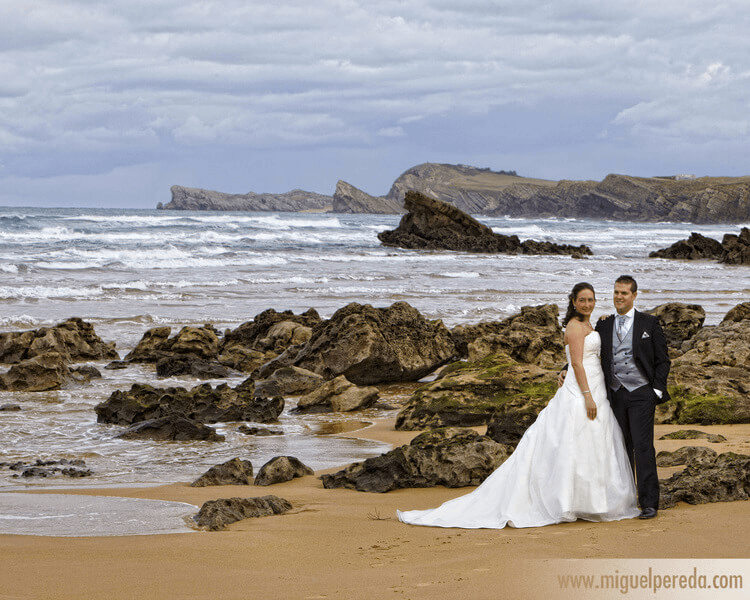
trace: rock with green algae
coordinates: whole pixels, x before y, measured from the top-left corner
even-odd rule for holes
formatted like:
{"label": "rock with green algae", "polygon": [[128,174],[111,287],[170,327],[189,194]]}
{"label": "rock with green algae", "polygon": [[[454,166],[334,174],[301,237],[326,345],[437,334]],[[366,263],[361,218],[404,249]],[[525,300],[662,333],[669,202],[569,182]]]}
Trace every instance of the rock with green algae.
{"label": "rock with green algae", "polygon": [[557,390],[556,373],[531,364],[518,363],[506,354],[496,354],[473,363],[459,362],[445,366],[438,379],[419,388],[411,397],[397,416],[395,427],[399,430],[415,430],[451,426],[469,427],[488,424],[495,415],[511,411],[531,412],[537,415]]}

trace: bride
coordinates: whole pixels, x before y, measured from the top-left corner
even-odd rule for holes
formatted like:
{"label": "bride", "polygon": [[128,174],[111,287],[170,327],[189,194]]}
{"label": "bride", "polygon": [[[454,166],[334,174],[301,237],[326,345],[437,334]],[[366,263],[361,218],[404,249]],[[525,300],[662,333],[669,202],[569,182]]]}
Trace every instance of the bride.
{"label": "bride", "polygon": [[622,432],[609,405],[599,355],[601,340],[589,321],[595,305],[595,292],[590,284],[583,282],[575,285],[569,297],[569,304],[564,321],[566,353],[571,366],[562,386],[523,436],[513,454],[474,491],[429,510],[397,511],[399,520],[409,524],[440,527],[477,528],[532,527],[582,519],[590,521],[612,521],[638,516],[634,478],[626,453]]}

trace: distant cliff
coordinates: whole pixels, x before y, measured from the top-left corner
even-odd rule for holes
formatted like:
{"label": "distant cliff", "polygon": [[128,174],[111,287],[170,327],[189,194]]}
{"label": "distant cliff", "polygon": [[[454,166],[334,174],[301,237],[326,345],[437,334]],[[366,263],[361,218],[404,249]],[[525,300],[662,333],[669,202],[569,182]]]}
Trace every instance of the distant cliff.
{"label": "distant cliff", "polygon": [[602,181],[552,181],[528,179],[471,167],[427,163],[408,170],[397,179],[386,198],[402,203],[406,190],[415,190],[452,204],[465,212],[490,216],[588,218],[628,221],[664,221],[706,223],[730,223],[750,221],[750,177],[709,177],[681,180],[665,177],[645,178],[610,174]]}
{"label": "distant cliff", "polygon": [[489,216],[587,218],[645,222],[664,221],[702,223],[745,223],[750,221],[750,177],[709,177],[690,179],[667,177],[648,178],[609,174],[603,181],[552,181],[519,177],[511,173],[460,165],[426,163],[409,169],[396,179],[387,195],[383,197],[374,197],[340,180],[332,197],[296,190],[283,194],[254,194],[238,195],[172,186],[172,202],[160,208],[194,210],[285,211],[321,211],[390,214],[404,213],[404,196],[407,191],[416,191],[451,204],[465,213]]}
{"label": "distant cliff", "polygon": [[283,194],[257,194],[252,192],[242,195],[225,193],[175,185],[171,187],[172,199],[167,205],[158,204],[157,209],[176,210],[257,211],[297,212],[306,211],[330,211],[332,206],[332,197],[296,189]]}
{"label": "distant cliff", "polygon": [[383,214],[396,214],[405,212],[402,201],[385,197],[375,197],[371,196],[351,185],[343,181],[338,181],[336,189],[333,198],[333,205],[332,212],[337,213],[360,213]]}

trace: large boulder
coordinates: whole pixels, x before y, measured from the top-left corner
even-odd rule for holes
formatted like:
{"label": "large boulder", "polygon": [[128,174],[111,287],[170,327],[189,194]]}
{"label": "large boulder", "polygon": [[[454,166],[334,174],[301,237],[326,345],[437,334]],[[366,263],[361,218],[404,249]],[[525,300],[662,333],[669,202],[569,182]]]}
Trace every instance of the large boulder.
{"label": "large boulder", "polygon": [[723,263],[737,265],[750,265],[750,229],[746,228],[742,228],[739,235],[727,234],[723,237],[722,244],[724,251],[721,261]]}
{"label": "large boulder", "polygon": [[234,347],[264,351],[269,349],[279,351],[291,345],[303,343],[313,327],[319,324],[322,320],[316,310],[312,308],[297,316],[291,311],[278,312],[273,309],[269,309],[255,316],[253,321],[244,323],[234,330],[227,330],[224,334],[220,352],[224,354]]}
{"label": "large boulder", "polygon": [[702,327],[705,320],[705,310],[699,305],[691,305],[678,302],[673,302],[660,305],[646,312],[657,317],[662,326],[668,346],[675,348],[680,348],[683,342],[693,337]]}
{"label": "large boulder", "polygon": [[223,383],[215,388],[207,383],[188,390],[180,387],[158,388],[141,384],[133,384],[129,391],[118,390],[112,393],[108,399],[95,407],[99,422],[126,425],[174,414],[205,423],[248,421],[268,423],[276,421],[284,406],[283,398],[278,397],[271,399],[254,397],[252,386],[241,384],[234,389]]}
{"label": "large boulder", "polygon": [[380,308],[352,303],[336,311],[332,317],[314,328],[312,338],[301,347],[292,347],[261,371],[261,376],[270,375],[271,369],[292,365],[306,369],[329,379],[343,375],[350,381],[358,385],[370,385],[393,382],[416,381],[448,362],[456,354],[451,334],[441,321],[428,321],[414,308],[404,302],[397,302],[389,307]]}
{"label": "large boulder", "polygon": [[212,500],[203,504],[199,512],[193,518],[198,527],[211,531],[216,531],[224,529],[230,524],[244,519],[283,514],[292,509],[291,502],[273,495],[268,495],[263,497],[251,498],[235,498]]}
{"label": "large boulder", "polygon": [[402,446],[378,457],[369,458],[362,462],[355,463],[336,473],[323,475],[321,479],[325,488],[337,488],[344,487],[361,491],[382,493],[401,488],[442,486],[455,487],[478,485],[510,456],[511,448],[500,444],[470,429],[446,428],[423,433],[414,438],[410,444]]}
{"label": "large boulder", "polygon": [[557,305],[548,304],[522,307],[520,313],[499,321],[456,326],[451,332],[460,356],[474,362],[494,354],[506,353],[518,362],[531,363],[550,369],[559,368],[565,361],[565,353],[563,332],[558,320],[559,312]]}
{"label": "large boulder", "polygon": [[158,377],[166,378],[185,375],[201,379],[219,379],[229,377],[233,370],[224,365],[214,361],[207,361],[192,355],[172,355],[161,358],[156,364],[156,372]]}
{"label": "large boulder", "polygon": [[167,327],[159,327],[148,330],[136,346],[125,358],[126,362],[141,363],[155,363],[164,358],[175,355],[184,356],[192,356],[204,360],[216,360],[219,350],[219,337],[213,325],[207,324],[202,327],[187,326],[182,328],[176,335],[170,338],[171,328]]}
{"label": "large boulder", "polygon": [[681,240],[666,248],[651,252],[649,258],[658,258],[688,260],[699,260],[708,259],[717,260],[722,257],[724,250],[721,243],[714,239],[706,237],[698,233],[693,232],[687,240]]}
{"label": "large boulder", "polygon": [[66,362],[79,362],[93,360],[114,360],[119,358],[115,348],[115,342],[105,343],[96,334],[92,325],[78,318],[72,318],[52,327],[28,331],[0,333],[0,363],[16,364],[43,354],[52,352],[58,354]]}
{"label": "large boulder", "polygon": [[468,427],[488,424],[495,415],[519,410],[536,414],[544,407],[557,390],[556,373],[533,365],[519,363],[505,354],[497,354],[474,363],[455,362],[445,368],[438,379],[419,388],[410,398],[397,416],[395,427],[399,430],[415,430],[448,426],[461,426]]}
{"label": "large boulder", "polygon": [[376,402],[379,396],[379,390],[374,387],[360,387],[348,381],[345,376],[342,375],[326,382],[313,391],[300,397],[294,412],[347,412],[367,408]]}
{"label": "large boulder", "polygon": [[253,467],[251,461],[241,459],[237,457],[223,463],[212,467],[191,483],[191,487],[199,487],[229,485],[250,485],[252,481],[253,471]]}
{"label": "large boulder", "polygon": [[737,320],[724,320],[717,326],[704,327],[690,339],[681,345],[682,354],[673,360],[669,379],[671,400],[658,406],[658,421],[666,423],[697,424],[750,423],[750,319]]}
{"label": "large boulder", "polygon": [[150,439],[158,441],[203,441],[220,442],[225,441],[225,437],[217,433],[214,429],[194,420],[186,418],[180,415],[170,414],[159,418],[140,421],[136,423],[117,436],[118,438],[131,440],[138,439]]}
{"label": "large boulder", "polygon": [[688,460],[685,469],[660,482],[660,508],[669,508],[681,501],[690,504],[700,504],[712,502],[723,502],[750,499],[750,456],[731,453],[724,453],[717,456],[700,455]]}
{"label": "large boulder", "polygon": [[297,367],[285,367],[274,371],[267,379],[255,381],[255,395],[268,397],[279,396],[297,396],[311,392],[321,386],[326,381],[323,377],[308,370]]}
{"label": "large boulder", "polygon": [[261,467],[254,481],[254,485],[265,486],[286,482],[298,477],[302,477],[308,475],[314,475],[314,471],[295,457],[291,456],[278,456],[273,458]]}
{"label": "large boulder", "polygon": [[750,302],[745,302],[736,306],[729,311],[728,312],[723,319],[722,322],[739,322],[745,320],[750,320]]}
{"label": "large boulder", "polygon": [[39,392],[62,389],[72,380],[72,374],[65,359],[58,352],[47,352],[13,365],[6,373],[0,374],[0,390],[13,391]]}
{"label": "large boulder", "polygon": [[580,256],[592,254],[591,249],[584,245],[576,246],[556,244],[548,241],[538,242],[530,240],[521,242],[517,236],[509,236],[493,232],[491,228],[481,223],[466,213],[450,204],[415,191],[407,191],[405,195],[404,206],[408,213],[403,216],[396,230],[380,232],[377,236],[384,245],[410,249],[447,250],[487,253],[528,254],[568,254]]}

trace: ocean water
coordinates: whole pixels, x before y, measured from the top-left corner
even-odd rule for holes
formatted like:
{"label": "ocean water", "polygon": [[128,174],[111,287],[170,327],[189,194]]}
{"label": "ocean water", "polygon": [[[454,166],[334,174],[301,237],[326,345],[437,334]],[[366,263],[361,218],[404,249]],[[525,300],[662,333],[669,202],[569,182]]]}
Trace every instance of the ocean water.
{"label": "ocean water", "polygon": [[[383,306],[405,300],[431,319],[442,319],[447,326],[506,318],[526,305],[556,303],[563,309],[569,289],[578,281],[589,281],[597,288],[597,314],[611,313],[611,287],[616,275],[634,274],[641,286],[637,305],[644,310],[672,300],[704,306],[707,324],[717,324],[730,308],[750,298],[750,269],[707,262],[678,262],[647,258],[649,252],[686,238],[693,231],[719,239],[726,233],[739,233],[740,225],[711,226],[665,223],[646,224],[550,219],[479,218],[497,232],[531,239],[590,245],[595,256],[580,261],[569,257],[484,255],[453,252],[413,251],[381,247],[376,233],[397,227],[399,216],[330,214],[187,212],[180,211],[0,208],[0,331],[35,329],[78,316],[93,324],[100,338],[115,342],[122,358],[150,327],[168,325],[175,331],[185,325],[214,324],[218,329],[235,328],[268,308],[302,312],[313,306],[325,319],[350,302]],[[237,424],[220,424],[217,429],[228,437],[226,443],[165,443],[117,440],[120,427],[97,423],[93,408],[117,389],[127,389],[135,382],[191,387],[199,382],[186,377],[157,380],[151,366],[135,366],[119,371],[101,370],[105,363],[95,363],[105,377],[81,388],[36,394],[0,392],[0,404],[21,404],[21,412],[0,412],[0,462],[32,462],[38,459],[83,459],[95,475],[81,480],[17,478],[8,468],[0,468],[0,489],[143,485],[192,480],[213,465],[237,456],[251,460],[256,469],[275,455],[295,455],[314,469],[331,468],[385,452],[388,448],[379,443],[329,434],[350,428],[350,420],[367,421],[385,413],[373,409],[357,415],[292,416],[286,409],[278,426],[286,435],[258,438],[237,433]],[[389,393],[393,396],[409,394],[397,385]],[[227,382],[234,386],[245,377],[238,375]]]}

